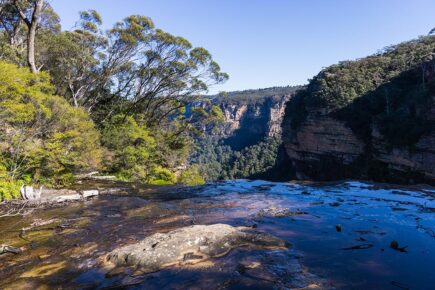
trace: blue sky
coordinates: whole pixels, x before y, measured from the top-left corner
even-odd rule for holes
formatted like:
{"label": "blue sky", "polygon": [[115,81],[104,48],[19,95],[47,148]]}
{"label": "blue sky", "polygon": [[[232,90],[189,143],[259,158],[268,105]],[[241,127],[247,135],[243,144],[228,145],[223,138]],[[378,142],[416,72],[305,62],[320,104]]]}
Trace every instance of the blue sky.
{"label": "blue sky", "polygon": [[225,72],[230,73],[230,79],[227,83],[212,88],[211,92],[260,88],[278,86],[304,84],[321,69],[342,60],[356,59],[376,52],[386,46],[415,38],[428,33],[435,25],[435,1],[429,0],[193,0],[49,0],[62,19],[63,29],[71,29],[78,18],[78,12],[82,10],[95,9],[103,16],[104,27],[109,28],[114,23],[131,14],[142,14],[152,18],[157,27],[176,35],[185,37],[195,46],[202,46],[209,50]]}

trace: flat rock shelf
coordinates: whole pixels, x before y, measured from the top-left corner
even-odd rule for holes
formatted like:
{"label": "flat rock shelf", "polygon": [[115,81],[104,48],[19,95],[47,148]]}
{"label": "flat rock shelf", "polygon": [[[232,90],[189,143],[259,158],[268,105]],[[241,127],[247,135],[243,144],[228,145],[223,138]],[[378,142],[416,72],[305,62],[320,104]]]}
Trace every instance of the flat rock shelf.
{"label": "flat rock shelf", "polygon": [[[406,187],[353,181],[330,183],[280,183],[240,180],[215,183],[197,187],[164,186],[160,187],[121,183],[105,180],[93,180],[70,189],[80,193],[87,189],[98,189],[98,195],[76,201],[32,208],[31,215],[4,215],[0,220],[0,289],[15,289],[60,288],[67,289],[309,289],[430,289],[435,283],[432,273],[435,266],[435,189],[427,186]],[[3,203],[0,207],[0,213],[12,209]]]}

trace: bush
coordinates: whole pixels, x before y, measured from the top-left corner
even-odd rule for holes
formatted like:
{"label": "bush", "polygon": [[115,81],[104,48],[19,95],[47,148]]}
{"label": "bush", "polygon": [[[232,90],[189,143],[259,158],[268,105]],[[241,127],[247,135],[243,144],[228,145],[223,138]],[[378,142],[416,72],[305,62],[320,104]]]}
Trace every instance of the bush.
{"label": "bush", "polygon": [[8,180],[0,180],[0,201],[17,198],[20,196],[20,184],[12,180],[6,181]]}
{"label": "bush", "polygon": [[88,115],[83,109],[71,107],[63,98],[54,95],[49,76],[45,73],[33,74],[29,72],[27,68],[19,68],[14,65],[0,61],[0,122],[2,126],[0,130],[0,156],[6,169],[14,180],[18,180],[26,176],[30,176],[34,182],[44,181],[56,184],[55,178],[60,175],[71,175],[77,172],[94,170],[100,168],[101,150],[99,142],[99,135]]}
{"label": "bush", "polygon": [[153,167],[150,173],[147,178],[147,183],[157,185],[163,185],[172,184],[176,183],[177,180],[175,174],[169,170],[160,166],[156,166],[154,167]]}
{"label": "bush", "polygon": [[111,152],[110,164],[108,164],[109,170],[117,175],[121,179],[127,181],[133,180],[145,182],[149,173],[151,160],[156,151],[156,141],[149,133],[147,128],[138,124],[133,117],[125,117],[122,115],[116,115],[111,121],[103,130],[102,135],[102,142]]}
{"label": "bush", "polygon": [[189,186],[194,186],[206,184],[204,179],[199,172],[199,170],[198,166],[192,166],[186,170],[182,172],[178,179],[178,182]]}
{"label": "bush", "polygon": [[0,201],[2,201],[6,199],[10,199],[19,197],[20,195],[20,186],[21,184],[12,180],[8,175],[6,169],[3,165],[0,164]]}

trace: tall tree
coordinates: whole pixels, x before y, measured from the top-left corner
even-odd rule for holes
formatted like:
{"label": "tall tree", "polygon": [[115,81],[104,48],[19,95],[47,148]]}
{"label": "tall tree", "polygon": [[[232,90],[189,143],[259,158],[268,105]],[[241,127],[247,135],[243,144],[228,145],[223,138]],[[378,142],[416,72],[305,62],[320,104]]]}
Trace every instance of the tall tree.
{"label": "tall tree", "polygon": [[21,17],[17,14],[14,5],[6,1],[2,1],[0,4],[0,29],[5,32],[7,38],[10,45],[15,45],[18,43],[18,39],[17,39],[20,34],[21,27],[22,21]]}
{"label": "tall tree", "polygon": [[64,96],[71,104],[77,107],[85,105],[86,98],[99,82],[101,77],[99,68],[100,64],[98,53],[104,50],[106,43],[106,39],[99,29],[102,22],[100,17],[95,10],[80,12],[80,20],[76,25],[77,29],[73,31],[66,31],[58,33],[47,39],[45,43],[47,53],[43,56],[44,68],[52,74],[53,81],[57,88],[57,94]]}
{"label": "tall tree", "polygon": [[[40,18],[41,13],[43,8],[44,0],[38,0],[26,1],[14,0],[13,3],[19,14],[19,15],[26,25],[27,27],[27,62],[31,72],[35,73],[40,72],[36,65],[35,58],[35,44],[36,32],[39,24]],[[30,4],[28,14],[25,7]]]}
{"label": "tall tree", "polygon": [[149,126],[159,124],[168,117],[173,120],[179,109],[196,99],[201,94],[207,91],[209,86],[226,80],[229,76],[222,72],[218,64],[213,60],[211,55],[206,49],[199,47],[193,47],[186,39],[172,35],[159,29],[155,29],[152,21],[148,17],[133,15],[116,24],[114,28],[109,31],[109,44],[107,52],[107,60],[104,65],[104,71],[113,70],[113,75],[110,79],[111,83],[115,84],[114,96],[126,101],[121,111],[126,115],[136,114],[140,113],[143,117],[143,121]]}

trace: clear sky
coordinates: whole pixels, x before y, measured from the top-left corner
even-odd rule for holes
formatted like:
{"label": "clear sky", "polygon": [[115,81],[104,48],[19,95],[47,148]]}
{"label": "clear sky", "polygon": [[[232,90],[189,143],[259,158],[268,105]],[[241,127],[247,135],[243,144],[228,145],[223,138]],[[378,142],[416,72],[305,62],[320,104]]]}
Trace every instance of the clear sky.
{"label": "clear sky", "polygon": [[63,29],[71,29],[78,18],[78,11],[92,9],[99,11],[103,18],[105,28],[109,28],[114,23],[131,14],[142,14],[152,18],[156,26],[172,34],[185,37],[195,46],[201,46],[209,50],[225,72],[230,73],[230,79],[227,83],[212,88],[211,92],[261,88],[265,87],[304,84],[321,69],[342,60],[356,59],[376,52],[386,46],[427,34],[435,25],[435,0],[430,0],[49,0],[61,18]]}

